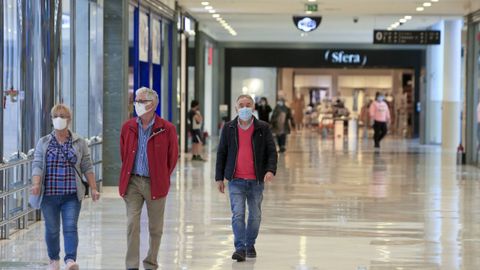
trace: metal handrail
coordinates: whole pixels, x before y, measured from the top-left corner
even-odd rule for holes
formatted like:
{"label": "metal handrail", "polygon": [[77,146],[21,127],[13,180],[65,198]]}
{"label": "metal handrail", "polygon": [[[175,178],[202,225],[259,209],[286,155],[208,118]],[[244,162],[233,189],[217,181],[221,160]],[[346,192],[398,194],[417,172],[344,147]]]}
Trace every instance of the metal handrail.
{"label": "metal handrail", "polygon": [[29,157],[29,158],[25,160],[11,161],[13,162],[4,163],[0,163],[0,171],[16,167],[24,164],[29,163],[32,161],[33,161],[33,157]]}
{"label": "metal handrail", "polygon": [[[33,149],[28,151],[29,155],[22,153],[18,153],[18,158],[22,159],[0,164],[0,239],[6,239],[13,233],[11,229],[14,222],[16,222],[17,230],[28,228],[29,222],[38,222],[41,218],[40,211],[32,208],[28,205],[29,191],[31,183],[31,164],[33,161]],[[99,137],[93,137],[88,141],[88,145],[91,149],[92,159],[92,163],[97,176],[97,183],[101,184],[102,181],[101,176],[102,152],[95,146],[102,146],[102,139]],[[11,208],[12,200],[14,205]]]}

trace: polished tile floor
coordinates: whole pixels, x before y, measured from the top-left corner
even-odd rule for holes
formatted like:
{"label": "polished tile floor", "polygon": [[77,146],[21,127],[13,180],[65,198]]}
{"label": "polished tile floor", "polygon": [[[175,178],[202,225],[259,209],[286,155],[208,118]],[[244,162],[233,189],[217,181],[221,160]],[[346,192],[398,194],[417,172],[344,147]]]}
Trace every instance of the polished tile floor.
{"label": "polished tile floor", "polygon": [[[213,181],[215,155],[210,154],[206,163],[193,162],[182,159],[172,180],[172,185],[167,204],[165,226],[160,255],[161,269],[199,269],[218,270],[222,269],[269,270],[340,270],[427,269],[431,270],[480,269],[480,170],[470,166],[459,167],[455,165],[455,154],[442,152],[438,146],[420,146],[413,141],[386,139],[379,153],[372,151],[372,141],[339,143],[320,139],[317,134],[305,132],[290,136],[287,153],[280,155],[278,174],[273,183],[266,187],[263,206],[263,220],[257,244],[258,258],[240,264],[229,259],[233,249],[233,237],[231,232],[229,203],[227,196],[217,192]],[[96,204],[86,201],[83,205],[80,224],[79,262],[82,269],[122,270],[126,245],[126,223],[124,202],[117,196],[115,188],[105,188],[101,201]],[[43,236],[43,223],[37,223],[5,240],[0,241],[0,269],[45,269],[47,256]],[[142,236],[142,254],[146,253],[148,237],[144,229]],[[214,154],[214,147],[210,146],[209,152]]]}

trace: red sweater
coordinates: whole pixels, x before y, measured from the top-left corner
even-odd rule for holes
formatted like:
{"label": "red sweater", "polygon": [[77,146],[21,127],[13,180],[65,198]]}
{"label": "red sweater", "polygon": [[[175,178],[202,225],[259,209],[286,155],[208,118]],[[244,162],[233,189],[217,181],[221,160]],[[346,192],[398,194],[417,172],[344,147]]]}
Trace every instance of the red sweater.
{"label": "red sweater", "polygon": [[239,146],[238,152],[234,178],[241,179],[256,180],[256,175],[255,171],[253,151],[252,138],[254,130],[253,122],[247,130],[243,130],[239,125],[238,130],[238,137],[239,139],[238,144],[238,148]]}

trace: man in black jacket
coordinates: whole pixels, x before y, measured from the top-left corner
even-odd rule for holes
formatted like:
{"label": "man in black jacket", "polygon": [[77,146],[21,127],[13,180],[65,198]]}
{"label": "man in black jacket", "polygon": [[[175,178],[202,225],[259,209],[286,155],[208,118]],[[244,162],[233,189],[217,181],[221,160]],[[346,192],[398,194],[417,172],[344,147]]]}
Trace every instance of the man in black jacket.
{"label": "man in black jacket", "polygon": [[[242,95],[237,98],[236,110],[239,115],[232,121],[226,123],[222,132],[217,152],[216,171],[215,179],[220,192],[224,194],[225,188],[224,180],[228,180],[228,185],[232,214],[232,223],[235,251],[232,256],[233,260],[244,261],[247,256],[253,258],[257,255],[254,246],[259,230],[261,218],[261,205],[263,198],[264,182],[271,182],[276,172],[277,160],[276,147],[268,123],[258,120],[253,116],[254,100],[249,95]],[[248,225],[245,221],[246,203],[249,210]]]}

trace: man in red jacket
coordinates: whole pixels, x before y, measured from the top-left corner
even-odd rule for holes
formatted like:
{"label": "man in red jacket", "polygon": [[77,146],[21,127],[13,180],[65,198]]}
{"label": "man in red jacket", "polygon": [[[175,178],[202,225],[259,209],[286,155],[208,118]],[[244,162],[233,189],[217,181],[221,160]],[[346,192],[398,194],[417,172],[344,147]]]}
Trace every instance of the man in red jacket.
{"label": "man in red jacket", "polygon": [[150,89],[143,87],[136,91],[135,110],[138,117],[132,118],[122,125],[120,147],[122,164],[119,187],[119,192],[126,204],[128,223],[126,265],[126,269],[139,269],[140,221],[142,208],[145,201],[147,206],[150,240],[150,244],[147,256],[143,261],[144,269],[158,269],[157,259],[163,228],[164,211],[166,198],[170,184],[170,176],[175,168],[178,157],[178,139],[174,125],[155,114],[158,103],[158,96],[156,92]]}

